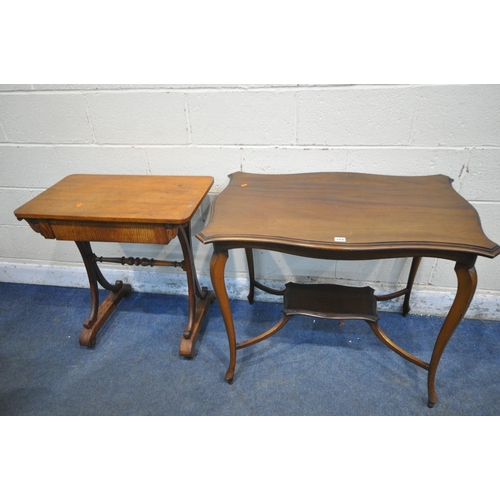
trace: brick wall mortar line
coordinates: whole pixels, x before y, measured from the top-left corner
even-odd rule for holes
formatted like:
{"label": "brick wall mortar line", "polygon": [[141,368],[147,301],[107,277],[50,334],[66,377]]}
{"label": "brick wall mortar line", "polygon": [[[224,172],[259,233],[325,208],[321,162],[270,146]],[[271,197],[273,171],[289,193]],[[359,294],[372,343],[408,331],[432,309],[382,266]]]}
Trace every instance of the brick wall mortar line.
{"label": "brick wall mortar line", "polygon": [[184,100],[184,107],[186,123],[186,127],[188,136],[188,144],[192,145],[192,129],[190,121],[189,102],[186,93],[183,94]]}
{"label": "brick wall mortar line", "polygon": [[463,151],[471,149],[475,149],[500,150],[500,145],[448,146],[443,146],[439,145],[433,146],[393,145],[327,145],[305,144],[197,144],[193,143],[189,144],[175,144],[115,143],[48,143],[0,142],[0,147],[43,147],[74,148],[78,147],[93,148],[186,148],[194,149],[194,148],[217,149],[225,148],[230,149],[238,149],[242,148],[247,149],[278,149],[311,150],[386,150],[445,151]]}
{"label": "brick wall mortar line", "polygon": [[415,126],[417,119],[421,101],[422,97],[421,94],[421,90],[418,95],[414,112],[413,116],[408,144],[410,146],[412,145]]}
{"label": "brick wall mortar line", "polygon": [[199,87],[193,86],[171,87],[167,85],[163,87],[152,88],[144,87],[110,89],[106,88],[87,89],[83,88],[71,89],[40,89],[0,90],[0,94],[14,95],[33,94],[78,94],[83,93],[87,94],[102,93],[124,93],[143,92],[159,93],[170,92],[174,93],[181,92],[193,93],[198,92],[212,93],[215,92],[251,92],[255,91],[266,92],[271,92],[282,91],[291,92],[317,90],[341,90],[345,89],[370,90],[404,88],[414,88],[448,86],[448,84],[425,85],[419,84],[335,84],[328,85],[322,84],[287,84],[275,86],[260,85],[256,86],[248,85],[233,86],[229,87],[205,86]]}
{"label": "brick wall mortar line", "polygon": [[[8,141],[8,138],[6,133],[1,122],[0,123],[0,129],[6,141]],[[0,144],[4,144],[2,143],[0,143]]]}
{"label": "brick wall mortar line", "polygon": [[299,114],[298,108],[299,110],[298,101],[298,93],[297,91],[294,95],[294,144],[298,145],[298,133],[299,119],[298,112]]}
{"label": "brick wall mortar line", "polygon": [[94,143],[96,143],[96,139],[94,131],[94,129],[90,115],[89,107],[88,106],[88,102],[85,94],[83,94],[83,98],[85,103],[85,109],[88,123],[92,134],[93,142]]}

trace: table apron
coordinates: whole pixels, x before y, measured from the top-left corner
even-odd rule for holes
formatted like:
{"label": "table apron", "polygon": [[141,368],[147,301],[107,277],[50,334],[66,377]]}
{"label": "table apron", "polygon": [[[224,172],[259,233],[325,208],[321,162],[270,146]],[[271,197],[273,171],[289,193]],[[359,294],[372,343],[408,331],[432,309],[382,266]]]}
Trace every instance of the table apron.
{"label": "table apron", "polygon": [[62,220],[28,220],[32,228],[36,231],[42,234],[45,238],[70,241],[86,241],[109,242],[135,243],[146,244],[167,244],[177,236],[178,225],[168,224],[164,224],[121,222],[105,222]]}
{"label": "table apron", "polygon": [[308,258],[327,260],[378,260],[396,258],[406,258],[419,257],[438,258],[461,263],[471,268],[474,264],[477,257],[477,253],[457,252],[446,250],[419,248],[394,248],[378,249],[368,248],[352,250],[331,250],[308,247],[279,244],[272,244],[231,242],[213,243],[214,252],[217,253],[239,248],[272,251]]}

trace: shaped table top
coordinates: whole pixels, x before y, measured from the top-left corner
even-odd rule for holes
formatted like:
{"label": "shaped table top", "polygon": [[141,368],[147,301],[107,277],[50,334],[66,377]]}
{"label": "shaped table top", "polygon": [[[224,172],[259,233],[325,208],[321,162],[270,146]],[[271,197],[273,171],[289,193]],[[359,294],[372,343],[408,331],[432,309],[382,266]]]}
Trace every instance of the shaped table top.
{"label": "shaped table top", "polygon": [[452,188],[452,179],[443,175],[421,176],[393,176],[339,172],[269,175],[238,172],[230,175],[230,183],[219,195],[212,207],[210,221],[197,236],[203,243],[225,243],[235,246],[284,245],[328,250],[349,251],[400,249],[411,250],[434,250],[446,252],[464,252],[493,258],[500,253],[500,247],[483,233],[478,213],[473,206]]}
{"label": "shaped table top", "polygon": [[104,175],[77,174],[68,176],[13,212],[20,219],[41,219],[91,221],[182,224],[188,222],[213,184],[213,178],[208,176],[163,176],[141,175]]}

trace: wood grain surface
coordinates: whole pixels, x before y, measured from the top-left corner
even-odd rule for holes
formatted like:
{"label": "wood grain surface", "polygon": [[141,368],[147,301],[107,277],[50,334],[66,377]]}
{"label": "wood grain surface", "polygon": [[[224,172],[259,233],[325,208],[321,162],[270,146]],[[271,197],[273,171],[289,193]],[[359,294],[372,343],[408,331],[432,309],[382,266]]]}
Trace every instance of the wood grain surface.
{"label": "wood grain surface", "polygon": [[188,222],[213,184],[213,178],[208,176],[161,176],[139,175],[102,175],[76,174],[63,179],[15,211],[15,216],[20,219],[37,219],[91,221],[182,224]]}
{"label": "wood grain surface", "polygon": [[337,172],[275,175],[238,173],[230,174],[230,183],[218,197],[211,211],[210,223],[196,236],[204,243],[247,243],[256,247],[260,244],[283,244],[329,250],[366,250],[395,248],[414,249],[434,249],[452,252],[468,252],[493,258],[500,253],[500,247],[484,234],[478,214],[474,207],[452,188],[452,179],[443,175],[409,177]]}

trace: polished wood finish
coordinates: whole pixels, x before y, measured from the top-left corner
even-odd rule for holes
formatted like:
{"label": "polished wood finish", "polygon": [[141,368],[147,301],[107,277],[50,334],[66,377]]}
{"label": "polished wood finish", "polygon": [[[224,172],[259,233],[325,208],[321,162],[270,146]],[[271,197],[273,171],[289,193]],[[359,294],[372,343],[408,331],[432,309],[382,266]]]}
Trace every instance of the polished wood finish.
{"label": "polished wood finish", "polygon": [[[283,316],[275,326],[263,334],[236,345],[237,349],[249,346],[266,339],[278,331],[287,323],[289,318],[294,315],[303,315],[326,319],[345,320],[363,320],[367,322],[375,334],[385,345],[404,358],[422,368],[429,370],[429,364],[412,355],[396,344],[384,333],[379,324],[379,317],[377,313],[377,299],[371,287],[350,287],[338,285],[320,284],[319,285],[288,283],[285,286]],[[395,296],[401,296],[403,293],[396,292]]]}
{"label": "polished wood finish", "polygon": [[377,321],[379,318],[377,314],[377,307],[373,289],[369,287],[350,287],[338,285],[322,284],[308,284],[286,283],[285,288],[283,314],[288,315],[308,315],[328,319],[354,319],[370,321]]}
{"label": "polished wood finish", "polygon": [[229,365],[224,378],[231,384],[233,383],[234,374],[236,363],[236,350],[237,348],[234,323],[227,292],[225,285],[224,274],[225,268],[228,258],[228,250],[215,245],[210,264],[210,272],[212,284],[217,298],[227,333],[230,355]]}
{"label": "polished wood finish", "polygon": [[348,173],[325,173],[274,175],[247,174],[239,172],[231,175],[231,182],[214,203],[210,223],[197,235],[205,243],[211,243],[284,245],[319,250],[334,250],[344,253],[353,250],[387,251],[387,247],[407,253],[407,250],[465,252],[492,257],[500,252],[499,246],[485,236],[476,210],[451,187],[451,179],[442,175],[415,177],[406,177]]}
{"label": "polished wood finish", "polygon": [[[204,176],[78,175],[68,176],[13,212],[19,220],[25,219],[35,231],[50,239],[75,241],[86,268],[90,286],[91,304],[89,319],[85,320],[79,341],[81,345],[91,347],[95,345],[97,333],[123,297],[131,292],[131,286],[118,281],[113,285],[104,278],[98,266],[99,261],[141,266],[178,266],[186,271],[189,303],[188,322],[181,339],[180,354],[192,358],[201,322],[214,295],[206,288],[200,288],[194,264],[191,237],[191,219],[214,182],[212,177]],[[177,237],[181,245],[184,261],[180,263],[150,259],[98,257],[93,253],[90,241],[118,242],[165,245]],[[100,305],[98,283],[110,293]]]}
{"label": "polished wood finish", "polygon": [[475,258],[467,264],[457,262],[455,266],[455,271],[458,283],[456,296],[449,312],[442,326],[434,347],[430,363],[428,382],[428,389],[429,397],[428,404],[431,408],[437,403],[438,399],[435,389],[435,378],[437,367],[446,346],[458,325],[463,318],[473,298],[477,284],[477,274],[474,266]]}
{"label": "polished wood finish", "polygon": [[107,175],[75,174],[65,178],[16,210],[14,215],[23,219],[43,219],[102,222],[109,224],[113,222],[136,224],[144,223],[151,224],[170,224],[177,225],[189,222],[213,183],[213,178],[208,176],[165,176],[143,175]]}
{"label": "polished wood finish", "polygon": [[[404,295],[403,316],[410,311],[410,294],[422,257],[442,258],[455,261],[458,284],[456,299],[437,337],[431,361],[427,363],[411,355],[392,342],[373,318],[364,318],[381,341],[407,360],[428,371],[428,406],[436,404],[435,377],[438,364],[445,347],[470,304],[476,287],[474,263],[478,255],[494,259],[500,252],[500,247],[484,234],[478,214],[474,208],[452,188],[452,179],[442,175],[409,177],[348,173],[319,173],[276,175],[249,174],[238,172],[231,175],[229,184],[212,205],[210,221],[197,236],[204,244],[213,243],[214,251],[211,262],[211,278],[224,321],[229,343],[229,365],[225,379],[232,384],[236,365],[236,351],[269,337],[284,326],[287,320],[282,319],[275,327],[254,339],[237,344],[233,319],[225,285],[224,273],[230,249],[245,248],[250,278],[249,302],[253,301],[255,287],[279,295],[285,294],[285,290],[272,290],[256,282],[252,249],[272,250],[312,258],[343,260],[360,260],[394,258],[413,258],[406,288],[387,295],[374,296],[374,300],[387,300]],[[327,306],[318,311],[310,305],[301,312],[316,313],[321,317],[336,316]]]}

